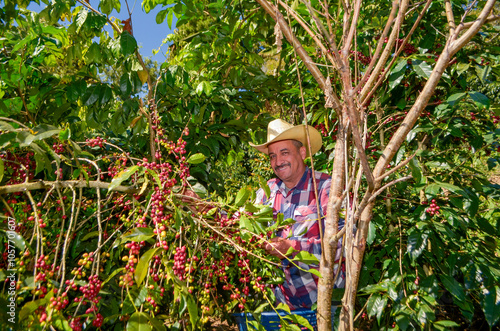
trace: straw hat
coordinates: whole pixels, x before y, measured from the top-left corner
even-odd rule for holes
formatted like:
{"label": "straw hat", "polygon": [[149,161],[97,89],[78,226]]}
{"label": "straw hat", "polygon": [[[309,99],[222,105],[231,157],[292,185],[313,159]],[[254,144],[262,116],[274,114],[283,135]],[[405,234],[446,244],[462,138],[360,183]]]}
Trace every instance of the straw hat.
{"label": "straw hat", "polygon": [[[307,156],[309,156],[309,150],[307,140],[306,125],[300,125],[294,126],[280,119],[272,120],[268,125],[267,134],[267,142],[260,145],[256,145],[252,143],[248,143],[259,151],[268,154],[268,145],[277,141],[290,140],[296,140],[301,142],[306,148]],[[308,125],[308,129],[310,137],[312,154],[318,152],[322,145],[322,135],[313,127]]]}

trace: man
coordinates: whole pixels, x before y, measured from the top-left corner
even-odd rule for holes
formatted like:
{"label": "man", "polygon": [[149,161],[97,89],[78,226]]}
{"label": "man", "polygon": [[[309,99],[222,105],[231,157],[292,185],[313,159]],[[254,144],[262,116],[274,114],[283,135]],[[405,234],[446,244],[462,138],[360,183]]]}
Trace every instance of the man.
{"label": "man", "polygon": [[[318,264],[309,265],[302,263],[298,263],[298,267],[289,261],[298,251],[306,251],[314,255],[320,260],[321,254],[320,224],[319,220],[325,217],[331,182],[331,177],[325,173],[314,172],[317,190],[316,194],[313,179],[313,171],[307,167],[304,161],[309,154],[307,134],[305,125],[294,126],[278,118],[270,122],[268,126],[267,142],[261,145],[249,144],[259,151],[269,155],[271,166],[277,178],[267,181],[271,193],[268,198],[262,188],[257,193],[257,202],[272,206],[275,216],[279,213],[283,214],[285,219],[292,218],[295,222],[291,226],[277,232],[276,237],[271,239],[265,248],[269,253],[282,259],[281,265],[285,275],[284,283],[274,288],[275,295],[278,301],[286,304],[292,309],[310,308],[317,300],[317,288],[318,278],[313,273],[306,271],[312,268],[319,269]],[[311,151],[313,155],[321,148],[322,142],[321,134],[315,129],[308,127],[311,146]],[[335,287],[343,287],[344,279],[343,271],[337,279]],[[291,256],[285,257],[291,247],[294,251]],[[340,259],[340,249],[338,249],[336,259]]]}

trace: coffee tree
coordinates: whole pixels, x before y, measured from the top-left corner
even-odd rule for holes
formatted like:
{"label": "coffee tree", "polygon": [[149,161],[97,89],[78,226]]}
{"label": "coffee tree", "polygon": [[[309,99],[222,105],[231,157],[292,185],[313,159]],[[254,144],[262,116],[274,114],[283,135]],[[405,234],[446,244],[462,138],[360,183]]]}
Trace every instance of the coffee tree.
{"label": "coffee tree", "polygon": [[[212,40],[215,33],[233,36],[242,45],[252,44],[246,35],[239,38],[237,24],[233,29],[225,25],[235,16],[255,26],[264,26],[273,19],[275,44],[269,42],[270,29],[249,32],[263,48],[262,54],[272,57],[275,67],[273,72],[285,88],[282,92],[285,104],[299,104],[303,109],[302,115],[332,137],[318,165],[331,169],[336,185],[332,188],[329,215],[325,229],[318,312],[320,329],[328,329],[336,242],[345,234],[347,282],[341,313],[341,329],[353,329],[354,313],[359,282],[364,267],[370,270],[362,277],[363,290],[370,298],[358,301],[359,316],[376,316],[378,324],[394,328],[420,328],[426,325],[442,328],[473,322],[475,314],[483,315],[490,326],[497,323],[498,304],[494,303],[498,287],[498,271],[495,267],[498,231],[494,229],[497,206],[482,200],[497,191],[481,173],[492,169],[496,164],[498,140],[496,102],[472,87],[471,83],[481,81],[481,91],[496,90],[497,50],[486,51],[487,43],[496,41],[497,27],[488,26],[477,36],[484,24],[498,20],[493,1],[468,3],[403,2],[381,3],[356,1],[351,3],[256,1],[269,17],[254,14],[259,11],[250,4],[219,3],[208,9],[189,1],[184,10],[168,9],[181,15],[180,22],[199,19],[207,11],[214,17],[227,17],[227,21],[203,31],[190,43],[201,55],[213,54],[218,48],[201,41]],[[471,235],[482,243],[484,237],[491,244],[481,245],[485,255],[478,255],[476,249],[457,251],[454,241],[467,240]],[[452,301],[461,312],[447,321],[446,311],[436,315],[433,311],[444,300]],[[368,243],[382,248],[389,239],[390,249],[399,241],[398,250],[384,249],[380,255],[370,254],[366,264],[361,263]],[[347,206],[347,228],[338,233],[336,225],[342,206]],[[484,281],[469,283],[472,262]],[[455,229],[459,220],[470,223],[471,232]],[[428,282],[419,296],[418,288],[421,276]],[[479,164],[488,159],[488,170]],[[428,265],[428,256],[432,256],[432,269]],[[433,240],[443,243],[433,248]],[[470,175],[464,176],[464,169],[469,169]],[[376,200],[384,192],[385,200]],[[333,165],[323,164],[333,158]],[[481,303],[474,307],[474,299]],[[398,257],[388,261],[387,256]]]}
{"label": "coffee tree", "polygon": [[[14,317],[2,314],[2,328],[52,329],[201,329],[213,319],[227,318],[231,312],[260,310],[274,302],[267,284],[280,281],[281,275],[274,261],[259,247],[267,237],[265,225],[273,219],[269,209],[251,205],[252,190],[243,186],[236,195],[208,201],[193,198],[192,191],[209,198],[202,184],[211,189],[220,189],[221,184],[212,178],[209,169],[224,153],[239,151],[238,144],[247,129],[259,123],[252,113],[257,111],[258,100],[250,100],[249,93],[221,86],[213,87],[179,66],[165,64],[159,77],[154,77],[137,50],[137,44],[126,23],[121,24],[106,16],[118,3],[100,5],[99,10],[85,3],[77,7],[70,3],[50,4],[38,14],[25,9],[26,3],[8,3],[3,8],[2,70],[0,189],[4,225],[1,238],[4,249],[2,279],[10,285],[8,270],[15,271],[15,301],[18,308]],[[121,78],[106,80],[102,74],[118,67]],[[112,37],[102,28],[108,23],[115,29]],[[8,305],[10,291],[2,292],[2,302]],[[145,84],[146,97],[140,97]],[[215,89],[218,95],[209,99]],[[236,114],[230,110],[240,107]]]}

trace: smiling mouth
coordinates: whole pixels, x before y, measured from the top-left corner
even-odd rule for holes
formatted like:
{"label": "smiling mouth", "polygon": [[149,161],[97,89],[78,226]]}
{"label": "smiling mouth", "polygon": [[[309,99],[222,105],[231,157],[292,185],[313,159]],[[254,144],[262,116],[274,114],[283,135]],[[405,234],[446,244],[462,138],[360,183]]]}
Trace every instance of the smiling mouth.
{"label": "smiling mouth", "polygon": [[286,167],[290,166],[290,164],[283,164],[285,165],[278,166],[274,169],[277,171],[279,171],[285,168]]}

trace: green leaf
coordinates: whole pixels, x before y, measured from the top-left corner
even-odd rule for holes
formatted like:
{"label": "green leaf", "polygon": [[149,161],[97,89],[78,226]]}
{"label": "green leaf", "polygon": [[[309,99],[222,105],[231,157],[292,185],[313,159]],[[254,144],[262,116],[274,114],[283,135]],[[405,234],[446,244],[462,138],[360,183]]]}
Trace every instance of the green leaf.
{"label": "green leaf", "polygon": [[135,307],[139,307],[144,303],[146,298],[148,295],[148,288],[145,286],[141,287],[139,293],[135,299],[134,304]]}
{"label": "green leaf", "polygon": [[271,194],[271,192],[269,186],[268,187],[267,182],[262,176],[258,176],[259,183],[261,188],[263,189],[265,193],[267,198],[269,198]]}
{"label": "green leaf", "polygon": [[63,316],[59,315],[55,315],[54,319],[53,320],[53,325],[58,329],[56,330],[72,331],[73,329],[69,324],[68,322]]}
{"label": "green leaf", "polygon": [[159,177],[158,173],[157,173],[151,169],[147,169],[146,167],[146,171],[154,178],[156,183],[158,187],[161,187],[162,185],[161,181]]}
{"label": "green leaf", "polygon": [[19,321],[23,321],[36,310],[41,306],[43,306],[47,305],[50,300],[50,299],[54,294],[53,290],[52,290],[48,292],[44,298],[31,301],[27,302],[21,309],[19,313]]}
{"label": "green leaf", "polygon": [[131,83],[129,75],[126,73],[124,73],[120,78],[120,90],[123,96],[124,95],[129,95],[132,91],[132,83]]}
{"label": "green leaf", "polygon": [[411,257],[412,261],[414,261],[421,255],[425,248],[427,243],[428,235],[424,233],[421,233],[417,231],[412,231],[410,235],[408,236],[407,251]]}
{"label": "green leaf", "polygon": [[10,231],[7,233],[8,232],[4,230],[0,230],[0,231],[4,232],[9,241],[13,242],[14,246],[18,248],[19,250],[24,251],[26,248],[26,243],[24,239],[21,235],[14,231]]}
{"label": "green leaf", "polygon": [[253,224],[253,223],[246,215],[242,214],[240,217],[240,227],[241,229],[245,229],[251,232],[255,232],[255,230]]}
{"label": "green leaf", "polygon": [[91,238],[96,237],[99,235],[99,231],[93,231],[91,232],[86,234],[81,240],[81,241],[85,241]]}
{"label": "green leaf", "polygon": [[488,109],[490,106],[490,100],[488,97],[481,93],[477,92],[469,92],[469,95],[474,102],[478,108],[482,109],[484,108]]}
{"label": "green leaf", "polygon": [[112,181],[108,188],[108,192],[111,191],[120,185],[121,183],[129,178],[139,169],[139,166],[135,165],[134,165],[119,173]]}
{"label": "green leaf", "polygon": [[59,140],[64,141],[68,140],[71,136],[71,131],[69,127],[64,130],[61,130],[59,133]]}
{"label": "green leaf", "polygon": [[456,327],[460,327],[460,325],[453,321],[447,320],[443,320],[435,322],[434,321],[434,325],[436,325],[449,328]]}
{"label": "green leaf", "polygon": [[198,164],[204,162],[206,158],[204,154],[200,153],[196,153],[196,154],[191,155],[187,160],[186,162],[192,164]]}
{"label": "green leaf", "polygon": [[196,303],[191,296],[188,296],[187,299],[187,304],[188,312],[190,317],[190,321],[194,331],[194,328],[195,330],[197,319],[198,321],[198,308]]}
{"label": "green leaf", "polygon": [[466,298],[464,289],[463,288],[459,282],[452,277],[445,275],[440,275],[440,278],[446,290],[448,290],[455,299],[464,302]]}
{"label": "green leaf", "polygon": [[483,84],[487,84],[488,82],[488,77],[492,71],[492,67],[490,66],[476,66],[475,68],[479,78]]}
{"label": "green leaf", "polygon": [[149,266],[149,262],[154,255],[155,255],[158,250],[163,249],[160,247],[156,247],[158,248],[153,248],[149,250],[141,256],[136,268],[134,277],[138,286],[140,286],[144,279],[147,274]]}
{"label": "green leaf", "polygon": [[380,320],[383,312],[385,308],[387,305],[387,297],[382,297],[382,296],[378,294],[374,294],[374,295],[370,297],[367,303],[367,311],[369,316],[376,316],[379,324],[380,324]]}
{"label": "green leaf", "polygon": [[161,321],[149,315],[148,315],[150,323],[152,324],[153,328],[157,331],[166,331],[166,328]]}
{"label": "green leaf", "polygon": [[246,187],[243,187],[238,191],[235,202],[235,205],[239,207],[243,205],[247,200],[249,197],[251,193],[251,189],[249,187],[245,186]]}
{"label": "green leaf", "polygon": [[83,25],[84,25],[86,20],[87,20],[88,15],[88,11],[85,9],[83,9],[79,11],[76,18],[76,24],[77,28],[76,32],[78,33]]}
{"label": "green leaf", "polygon": [[305,264],[319,264],[319,261],[317,257],[310,253],[305,251],[301,251],[293,258],[292,262],[299,261],[297,262],[301,262]]}
{"label": "green leaf", "polygon": [[119,268],[113,271],[108,277],[104,282],[103,280],[102,286],[103,286],[108,282],[115,276],[122,271],[126,269],[124,267],[120,267],[122,268]]}
{"label": "green leaf", "polygon": [[0,148],[4,148],[6,147],[16,140],[17,134],[16,132],[3,132],[0,136]]}
{"label": "green leaf", "polygon": [[149,318],[149,317],[146,313],[140,312],[137,312],[133,313],[128,321],[126,328],[126,331],[151,331],[152,327],[148,324]]}
{"label": "green leaf", "polygon": [[168,7],[167,9],[164,9],[158,12],[156,16],[156,23],[159,24],[163,23],[164,20],[169,11]]}
{"label": "green leaf", "polygon": [[52,136],[60,133],[60,129],[57,128],[51,125],[49,125],[43,124],[38,126],[31,130],[35,133],[34,134],[27,138],[24,142],[25,144],[29,145],[34,141],[36,141],[43,140]]}
{"label": "green leaf", "polygon": [[368,245],[371,245],[374,241],[376,237],[376,228],[373,222],[370,222],[369,224],[368,235],[366,241]]}
{"label": "green leaf", "polygon": [[491,328],[496,325],[500,318],[500,286],[495,286],[488,289],[485,288],[483,291],[484,299],[480,303],[486,319]]}
{"label": "green leaf", "polygon": [[148,240],[154,236],[154,231],[150,228],[144,228],[140,227],[142,228],[135,228],[125,233],[121,238],[122,242],[132,241],[137,242]]}
{"label": "green leaf", "polygon": [[416,184],[421,184],[422,180],[422,174],[419,163],[416,157],[413,157],[409,163],[410,171],[411,169],[412,176]]}
{"label": "green leaf", "polygon": [[[290,325],[290,327],[296,327],[297,331],[304,330],[303,326],[308,330],[314,331],[313,330],[313,328],[309,321],[304,317],[296,314],[291,314],[283,317],[283,319],[288,320],[289,320],[293,323],[298,324],[298,325]],[[302,327],[297,326],[301,324]]]}
{"label": "green leaf", "polygon": [[169,27],[170,31],[172,28],[172,24],[174,11],[171,8],[170,11],[168,13],[167,19],[167,23]]}
{"label": "green leaf", "polygon": [[456,93],[452,95],[447,99],[447,103],[451,106],[453,107],[454,106],[462,100],[466,95],[466,93]]}
{"label": "green leaf", "polygon": [[431,73],[432,73],[432,67],[424,61],[416,60],[418,61],[413,61],[412,65],[417,75],[423,78],[427,79],[429,78]]}
{"label": "green leaf", "polygon": [[120,36],[120,40],[121,52],[125,57],[134,53],[137,47],[137,43],[134,37],[127,32],[129,31],[123,31]]}
{"label": "green leaf", "polygon": [[403,59],[394,67],[389,77],[389,90],[391,90],[395,87],[399,85],[404,77],[405,71],[406,71],[407,61],[406,59]]}

